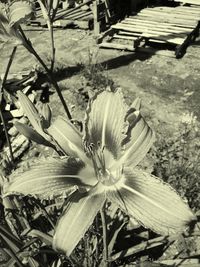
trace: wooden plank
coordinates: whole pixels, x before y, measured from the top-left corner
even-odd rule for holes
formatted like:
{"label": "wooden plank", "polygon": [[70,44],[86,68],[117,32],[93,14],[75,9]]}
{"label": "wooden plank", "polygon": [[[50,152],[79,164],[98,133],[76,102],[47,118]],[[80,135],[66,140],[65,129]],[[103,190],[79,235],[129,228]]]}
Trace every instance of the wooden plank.
{"label": "wooden plank", "polygon": [[82,17],[88,16],[92,14],[92,11],[90,11],[84,12],[86,11],[82,12],[82,13],[71,16],[68,16],[67,19],[75,19],[73,20],[77,19],[84,18]]}
{"label": "wooden plank", "polygon": [[104,42],[99,45],[100,48],[108,48],[112,49],[127,50],[132,52],[153,54],[161,56],[173,57],[174,59],[174,53],[168,50],[157,50],[153,48],[148,47],[144,48],[140,47],[134,49],[132,46],[128,45],[115,44],[111,43]]}
{"label": "wooden plank", "polygon": [[95,0],[97,1],[94,1],[93,5],[93,9],[94,23],[94,35],[97,36],[100,34],[101,30],[101,24],[99,20],[98,19],[98,8],[99,0]]}
{"label": "wooden plank", "polygon": [[180,27],[178,28],[173,26],[158,24],[159,23],[146,24],[138,22],[133,21],[135,20],[129,19],[128,18],[124,20],[123,23],[125,23],[137,26],[139,27],[150,28],[161,30],[168,32],[174,33],[178,33],[186,35],[186,34],[191,32],[191,30],[184,28],[186,29],[181,29]]}
{"label": "wooden plank", "polygon": [[[171,32],[166,32],[163,30],[159,30],[155,28],[151,27],[147,28],[148,27],[140,27],[136,25],[122,23],[121,21],[121,23],[117,23],[116,26],[119,27],[124,26],[125,29],[131,29],[136,32],[146,33],[150,33],[151,35],[151,33],[158,36],[163,35],[167,36],[170,35],[176,35],[176,36],[178,35],[173,33],[175,32],[169,33]],[[187,36],[184,34],[182,34],[183,37]]]}
{"label": "wooden plank", "polygon": [[180,9],[184,8],[185,11],[186,9],[188,10],[197,11],[195,10],[200,10],[200,6],[195,5],[197,6],[191,6],[181,5],[177,7],[175,7]]}
{"label": "wooden plank", "polygon": [[113,37],[114,38],[118,39],[131,40],[133,41],[138,40],[138,37],[134,36],[129,36],[117,34],[114,34]]}
{"label": "wooden plank", "polygon": [[80,15],[86,12],[82,11],[83,10],[77,10],[73,13],[62,17],[64,18],[62,19],[70,19],[78,15]]}
{"label": "wooden plank", "polygon": [[113,29],[123,30],[132,32],[136,32],[141,33],[141,37],[145,37],[154,39],[163,40],[164,40],[169,43],[180,45],[184,42],[185,38],[180,38],[167,36],[162,35],[164,33],[160,33],[161,35],[159,35],[159,33],[148,31],[149,32],[141,32],[140,30],[136,30],[131,27],[125,26],[121,23],[119,23],[117,24],[112,26]]}
{"label": "wooden plank", "polygon": [[147,26],[134,25],[134,23],[126,22],[121,23],[124,24],[124,25],[132,27],[134,29],[144,32],[151,32],[159,35],[162,34],[167,35],[165,36],[170,35],[174,35],[185,38],[186,35],[187,37],[187,33],[181,32],[176,31],[176,32],[173,30],[161,28],[154,26],[148,27],[150,26],[145,27]]}
{"label": "wooden plank", "polygon": [[157,16],[150,14],[145,14],[139,13],[138,16],[139,17],[142,19],[142,18],[146,18],[150,19],[154,21],[163,22],[176,23],[184,25],[188,25],[196,27],[195,26],[197,25],[197,21],[189,21],[181,19],[165,17],[163,16]]}
{"label": "wooden plank", "polygon": [[189,15],[191,14],[186,15],[188,14],[179,13],[174,11],[176,9],[174,8],[170,10],[156,10],[153,8],[146,8],[148,9],[144,9],[139,12],[139,14],[150,14],[155,15],[159,17],[163,17],[163,15],[170,18],[174,18],[187,20],[191,21],[189,20],[195,21],[193,20],[198,20],[199,18],[200,17],[194,18],[196,17]]}
{"label": "wooden plank", "polygon": [[[195,26],[185,25],[181,24],[171,23],[160,21],[159,24],[162,25],[164,26],[162,27],[172,26],[182,29],[188,30],[186,29],[192,29],[193,31],[194,27]],[[147,19],[144,19],[144,17],[132,16],[134,17],[128,17],[129,20],[131,20],[135,21],[139,23],[147,24],[151,25],[149,24],[158,24],[158,22],[156,21],[151,20]]]}
{"label": "wooden plank", "polygon": [[180,33],[176,33],[173,31],[167,31],[163,29],[161,29],[150,27],[152,28],[139,27],[132,24],[128,24],[122,23],[124,26],[129,27],[134,30],[136,31],[134,32],[141,32],[143,34],[147,33],[152,34],[155,36],[166,36],[166,37],[171,39],[172,38],[176,37],[181,38],[184,40],[187,36],[186,34]]}
{"label": "wooden plank", "polygon": [[[190,15],[200,15],[200,9],[195,10],[190,8],[188,9],[183,6],[179,6],[174,8],[173,9],[173,13],[183,14]],[[172,9],[169,7],[154,7],[154,10],[158,10],[158,11],[162,12],[163,10],[168,12]]]}
{"label": "wooden plank", "polygon": [[121,30],[117,32],[119,33],[118,34],[130,36],[140,37],[142,35],[139,33],[133,32],[129,32]]}
{"label": "wooden plank", "polygon": [[170,11],[163,12],[165,11],[160,12],[159,10],[155,10],[152,8],[148,8],[146,9],[141,10],[139,14],[146,14],[161,17],[163,18],[163,16],[166,18],[171,18],[184,19],[186,21],[192,21],[190,22],[197,21],[198,23],[199,18],[194,18],[192,15],[192,17],[187,16],[184,14],[173,13],[173,8],[170,13]]}
{"label": "wooden plank", "polygon": [[62,11],[57,12],[57,14],[55,20],[61,19],[62,18],[66,16],[67,15],[68,15],[76,10],[77,10],[86,5],[91,3],[92,1],[93,0],[89,0],[87,1],[86,1],[78,6],[72,9],[67,9],[69,8],[65,9],[60,10]]}
{"label": "wooden plank", "polygon": [[200,5],[200,4],[199,0],[173,0],[176,2],[181,2],[186,4],[187,2],[187,4]]}

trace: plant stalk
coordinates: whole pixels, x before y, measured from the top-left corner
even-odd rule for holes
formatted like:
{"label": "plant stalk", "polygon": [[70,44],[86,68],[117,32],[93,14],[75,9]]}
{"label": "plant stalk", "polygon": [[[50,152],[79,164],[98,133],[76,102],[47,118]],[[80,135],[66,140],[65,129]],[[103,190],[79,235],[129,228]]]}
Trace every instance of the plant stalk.
{"label": "plant stalk", "polygon": [[21,33],[23,37],[26,42],[26,43],[29,47],[28,51],[32,53],[42,66],[45,70],[47,72],[47,76],[50,81],[53,85],[56,90],[57,93],[63,106],[65,111],[67,115],[69,120],[73,119],[72,118],[71,114],[66,103],[62,94],[59,86],[54,77],[53,72],[49,69],[33,47],[30,41],[28,40],[21,27],[19,26],[20,33]]}
{"label": "plant stalk", "polygon": [[50,32],[51,46],[52,52],[51,65],[51,69],[50,69],[53,74],[55,59],[55,50],[54,39],[53,24],[51,20],[50,22]]}
{"label": "plant stalk", "polygon": [[106,213],[105,211],[106,201],[103,207],[100,211],[102,223],[103,233],[103,255],[104,253],[103,258],[104,263],[103,266],[105,267],[109,267],[109,263],[108,246],[107,230]]}
{"label": "plant stalk", "polygon": [[1,107],[1,97],[3,93],[3,88],[4,90],[5,85],[8,75],[10,68],[14,59],[15,53],[16,55],[17,46],[14,46],[8,62],[4,76],[2,82],[0,90],[0,116],[3,126],[5,133],[6,139],[8,144],[10,155],[11,161],[13,165],[14,163],[14,157],[10,140],[6,125],[6,121],[5,121]]}
{"label": "plant stalk", "polygon": [[14,164],[14,157],[11,144],[9,136],[7,129],[5,120],[2,112],[1,107],[0,108],[0,116],[3,126],[5,133],[6,139],[8,144],[10,156],[11,162],[13,166]]}

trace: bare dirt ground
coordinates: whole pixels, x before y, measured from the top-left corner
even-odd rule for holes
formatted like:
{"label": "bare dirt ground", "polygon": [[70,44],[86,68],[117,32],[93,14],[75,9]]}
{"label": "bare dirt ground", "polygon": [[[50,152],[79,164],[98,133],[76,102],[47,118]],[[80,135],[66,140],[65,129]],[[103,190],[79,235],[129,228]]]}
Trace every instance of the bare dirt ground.
{"label": "bare dirt ground", "polygon": [[[114,81],[116,85],[120,86],[123,90],[128,102],[132,101],[137,95],[142,99],[143,109],[143,113],[147,119],[151,117],[151,123],[154,129],[159,131],[176,128],[184,113],[188,111],[193,112],[199,118],[200,113],[199,108],[200,92],[199,88],[200,70],[200,46],[198,41],[188,48],[187,52],[183,58],[178,60],[174,57],[167,57],[156,55],[136,53],[132,53],[116,50],[112,50],[98,49],[92,34],[92,32],[81,30],[67,29],[55,30],[55,36],[57,69],[62,69],[62,75],[60,82],[63,92],[70,107],[73,111],[74,116],[81,116],[80,109],[80,101],[76,102],[80,98],[78,89],[84,86],[82,80],[82,75],[79,69],[80,64],[88,64],[91,53],[92,55],[93,63],[101,63],[105,70],[106,75]],[[51,51],[48,30],[43,30],[39,31],[31,30],[25,32],[31,39],[40,55],[47,61],[50,57]],[[37,63],[23,47],[19,47],[13,64],[10,73],[16,73],[25,70],[31,70]],[[1,50],[1,57],[0,68],[3,73],[10,54],[12,50],[12,45],[6,44]],[[56,100],[57,96],[53,94],[52,108],[55,109],[54,114],[62,113],[62,108]]]}

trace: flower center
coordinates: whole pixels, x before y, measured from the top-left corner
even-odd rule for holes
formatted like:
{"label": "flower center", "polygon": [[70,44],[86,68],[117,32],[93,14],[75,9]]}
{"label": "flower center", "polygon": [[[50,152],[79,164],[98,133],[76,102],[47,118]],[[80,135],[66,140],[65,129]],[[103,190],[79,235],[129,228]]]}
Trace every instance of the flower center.
{"label": "flower center", "polygon": [[92,145],[89,146],[87,150],[87,151],[90,156],[92,160],[97,180],[103,184],[103,185],[108,186],[114,185],[115,183],[119,181],[120,174],[117,171],[114,173],[109,170],[108,163],[110,160],[110,152],[105,149],[107,148],[104,147],[102,148],[99,143],[97,148]]}

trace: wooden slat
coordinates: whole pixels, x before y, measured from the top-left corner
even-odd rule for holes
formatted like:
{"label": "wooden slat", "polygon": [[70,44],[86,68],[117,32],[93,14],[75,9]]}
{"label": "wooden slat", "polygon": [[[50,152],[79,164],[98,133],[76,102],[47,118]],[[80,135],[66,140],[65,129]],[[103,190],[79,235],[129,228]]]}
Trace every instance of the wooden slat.
{"label": "wooden slat", "polygon": [[87,11],[83,11],[77,14],[72,15],[65,17],[68,19],[79,19],[92,14],[92,11],[89,11],[85,12]]}
{"label": "wooden slat", "polygon": [[170,32],[177,33],[186,34],[191,32],[191,30],[187,28],[182,28],[167,24],[164,24],[164,25],[160,23],[161,24],[155,23],[143,23],[140,21],[136,21],[128,18],[124,20],[123,23],[127,23],[138,26],[139,27],[145,27],[152,28],[160,30],[165,30],[166,32]]}
{"label": "wooden slat", "polygon": [[137,25],[131,22],[127,21],[123,21],[122,25],[123,24],[131,27],[134,29],[139,30],[137,31],[148,32],[154,32],[159,34],[157,35],[163,34],[167,36],[168,35],[176,35],[177,37],[179,36],[184,38],[184,37],[188,34],[182,31],[175,31],[174,29],[160,28],[160,27],[155,25],[150,27],[149,26],[145,26]]}
{"label": "wooden slat", "polygon": [[152,31],[152,33],[150,30],[146,32],[142,32],[141,30],[133,29],[133,28],[128,26],[124,26],[124,24],[120,23],[117,24],[112,26],[113,29],[123,30],[133,32],[137,32],[141,33],[141,37],[152,38],[152,39],[165,40],[166,42],[179,45],[183,43],[185,39],[186,38],[178,38],[174,36],[174,37],[169,36],[165,35],[161,32]]}
{"label": "wooden slat", "polygon": [[176,2],[186,3],[189,4],[200,5],[200,4],[199,0],[173,0]]}
{"label": "wooden slat", "polygon": [[[168,36],[169,35],[175,35],[177,36],[178,35],[173,32],[172,33],[170,32],[165,32],[165,30],[161,29],[159,30],[155,28],[151,27],[147,28],[148,27],[144,28],[146,27],[140,27],[136,25],[121,23],[117,23],[115,28],[121,27],[121,26],[125,28],[123,29],[132,29],[132,31],[138,32],[151,34],[159,36],[162,35]],[[184,34],[183,36],[185,36]]]}
{"label": "wooden slat", "polygon": [[187,10],[194,11],[200,10],[200,6],[195,5],[197,6],[189,6],[181,5],[176,8]]}
{"label": "wooden slat", "polygon": [[189,21],[181,19],[165,17],[163,16],[156,16],[152,14],[145,14],[139,13],[138,16],[139,17],[142,19],[143,18],[147,18],[155,21],[162,22],[177,23],[185,26],[186,25],[194,26],[195,27],[197,23],[197,21]]}
{"label": "wooden slat", "polygon": [[[197,16],[200,15],[200,9],[193,9],[189,8],[188,10],[185,6],[179,6],[174,8],[172,9],[174,9],[173,12],[173,13],[180,14],[184,14],[189,16],[189,15],[193,16],[193,19],[195,14]],[[171,7],[154,7],[154,10],[156,10],[160,12],[165,11],[169,12],[170,10],[171,12]],[[197,19],[199,18],[198,16]]]}
{"label": "wooden slat", "polygon": [[[190,29],[188,30],[194,29],[194,26],[180,24],[172,23],[164,22],[160,21],[159,24],[163,26],[164,27],[170,26],[186,30]],[[150,20],[148,18],[146,19],[143,17],[134,16],[132,17],[128,17],[129,20],[132,20],[136,22],[145,24],[149,25],[154,24],[158,24],[159,23],[156,21]]]}
{"label": "wooden slat", "polygon": [[114,38],[118,39],[131,40],[133,41],[138,40],[138,37],[134,36],[130,36],[117,34],[114,34],[113,37]]}
{"label": "wooden slat", "polygon": [[[141,42],[146,44],[150,42],[157,43],[168,43],[173,45],[176,47],[175,52],[176,57],[180,57],[184,52],[186,48],[189,44],[191,40],[195,38],[196,34],[194,33],[198,30],[200,19],[200,8],[196,9],[193,5],[192,8],[188,7],[184,8],[185,7],[162,7],[146,8],[142,10],[137,14],[133,16],[131,16],[116,24],[111,26],[115,33],[110,40],[110,42],[104,43],[104,47],[114,48],[119,49],[126,49],[128,45],[123,43],[123,39],[127,43],[126,39],[134,42],[135,47],[141,46]],[[128,47],[134,50],[134,47]]]}
{"label": "wooden slat", "polygon": [[98,47],[116,49],[122,50],[126,50],[134,52],[134,51],[144,53],[160,55],[161,56],[174,57],[174,53],[168,50],[157,50],[153,48],[147,47],[149,48],[145,48],[139,47],[136,49],[135,50],[132,46],[128,45],[115,44],[115,43],[104,42],[98,45],[100,46]]}
{"label": "wooden slat", "polygon": [[183,20],[189,22],[187,21],[192,22],[196,20],[198,23],[199,18],[195,18],[192,16],[188,16],[190,15],[186,16],[185,14],[174,13],[172,9],[171,12],[167,11],[164,11],[160,12],[159,10],[155,10],[152,8],[146,8],[148,9],[141,10],[139,14],[144,14],[161,17],[163,18],[163,17],[167,18],[171,18],[175,19],[174,18]]}

